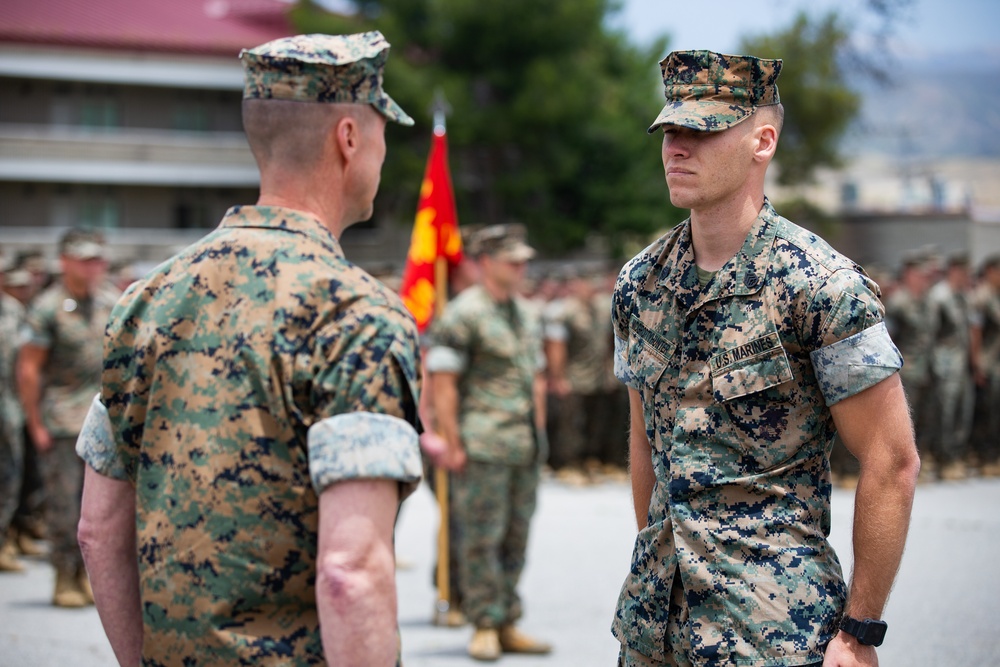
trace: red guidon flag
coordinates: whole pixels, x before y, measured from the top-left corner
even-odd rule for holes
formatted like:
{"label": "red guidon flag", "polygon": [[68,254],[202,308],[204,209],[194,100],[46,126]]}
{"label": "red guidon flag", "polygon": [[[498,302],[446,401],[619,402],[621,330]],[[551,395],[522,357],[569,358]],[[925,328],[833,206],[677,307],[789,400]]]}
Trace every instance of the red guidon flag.
{"label": "red guidon flag", "polygon": [[437,292],[446,286],[435,284],[435,264],[441,257],[452,267],[462,260],[462,242],[458,227],[454,198],[447,158],[447,144],[444,128],[435,128],[431,149],[421,188],[416,217],[400,289],[400,294],[405,305],[414,317],[420,332],[424,332],[434,315]]}

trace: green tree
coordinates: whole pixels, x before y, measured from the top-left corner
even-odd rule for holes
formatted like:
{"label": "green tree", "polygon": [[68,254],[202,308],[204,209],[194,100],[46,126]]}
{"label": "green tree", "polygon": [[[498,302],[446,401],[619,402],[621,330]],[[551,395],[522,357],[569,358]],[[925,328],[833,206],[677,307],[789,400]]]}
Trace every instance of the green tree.
{"label": "green tree", "polygon": [[386,88],[417,121],[417,129],[389,128],[390,157],[386,164],[377,212],[403,223],[412,219],[431,133],[434,91],[442,91],[452,110],[448,122],[450,157],[460,222],[482,224],[518,221],[527,224],[532,242],[554,257],[580,247],[593,232],[604,235],[619,256],[627,241],[673,225],[685,215],[669,205],[656,138],[644,132],[659,108],[657,63],[666,49],[665,39],[642,49],[629,43],[623,34],[607,29],[606,18],[618,5],[611,0],[507,0],[493,4],[472,0],[387,0],[358,2],[360,10],[353,18],[325,13],[306,0],[292,14],[301,31],[338,33],[378,28],[394,46],[386,76]]}
{"label": "green tree", "polygon": [[789,28],[772,34],[745,38],[741,45],[742,52],[768,58],[783,58],[783,66],[778,83],[780,97],[786,111],[784,126],[775,160],[778,168],[778,181],[785,185],[795,185],[811,182],[818,167],[841,167],[840,141],[860,111],[860,96],[850,87],[842,58],[850,45],[850,33],[836,13],[830,13],[817,20],[810,19],[805,13],[799,13]]}

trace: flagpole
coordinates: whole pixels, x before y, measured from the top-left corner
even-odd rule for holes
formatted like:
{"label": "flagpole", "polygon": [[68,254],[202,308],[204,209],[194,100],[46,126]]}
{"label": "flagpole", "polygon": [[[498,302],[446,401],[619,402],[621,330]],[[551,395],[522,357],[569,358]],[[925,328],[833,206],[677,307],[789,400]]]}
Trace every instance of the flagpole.
{"label": "flagpole", "polygon": [[[438,553],[436,578],[438,597],[437,608],[439,625],[446,625],[445,616],[450,609],[450,525],[449,478],[447,469],[436,467],[435,472],[435,487],[439,511]],[[435,315],[440,316],[443,312],[448,298],[448,259],[440,254],[435,258]],[[446,115],[447,105],[440,90],[436,90],[433,110],[433,132],[440,137],[446,133]]]}

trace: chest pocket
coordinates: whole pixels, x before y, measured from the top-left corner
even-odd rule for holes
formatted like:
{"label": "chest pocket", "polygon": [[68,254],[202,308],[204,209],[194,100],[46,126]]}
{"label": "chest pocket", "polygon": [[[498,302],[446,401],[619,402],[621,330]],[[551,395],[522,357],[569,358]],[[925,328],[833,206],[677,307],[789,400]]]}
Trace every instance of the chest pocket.
{"label": "chest pocket", "polygon": [[628,363],[631,373],[645,384],[650,389],[654,389],[662,378],[677,344],[672,340],[654,331],[633,315],[630,324],[630,333],[628,347]]}
{"label": "chest pocket", "polygon": [[776,333],[770,333],[759,338],[737,346],[711,358],[713,394],[717,402],[722,403],[742,397],[763,392],[793,379],[790,363]]}

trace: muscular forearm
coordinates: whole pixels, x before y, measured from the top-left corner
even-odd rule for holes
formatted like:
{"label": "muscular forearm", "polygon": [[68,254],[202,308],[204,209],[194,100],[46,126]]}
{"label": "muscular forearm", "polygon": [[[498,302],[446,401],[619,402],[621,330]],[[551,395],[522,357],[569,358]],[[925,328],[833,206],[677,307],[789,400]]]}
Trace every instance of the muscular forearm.
{"label": "muscular forearm", "polygon": [[398,484],[392,480],[347,480],[325,489],[320,496],[320,528],[318,544],[316,595],[324,651],[328,664],[349,667],[387,667],[396,663],[398,649],[397,608],[393,543],[393,524],[399,505]]}
{"label": "muscular forearm", "polygon": [[647,526],[649,507],[655,482],[655,475],[652,467],[651,450],[644,424],[641,398],[635,390],[629,388],[631,418],[630,419],[629,462],[634,508],[638,529],[642,530]]}
{"label": "muscular forearm", "polygon": [[546,428],[547,412],[547,384],[544,375],[538,372],[535,377],[532,390],[533,392],[534,426],[540,432],[544,432]]}
{"label": "muscular forearm", "polygon": [[17,368],[18,392],[25,418],[25,423],[31,430],[42,426],[40,406],[41,394],[41,386],[40,369],[33,363],[26,361],[19,361]]}
{"label": "muscular forearm", "polygon": [[317,602],[320,614],[324,651],[329,664],[360,667],[375,666],[387,667],[395,664],[399,645],[396,621],[396,596],[392,553],[383,547],[372,552],[364,565],[360,569],[331,561],[320,566],[317,578]]}
{"label": "muscular forearm", "polygon": [[902,557],[908,528],[919,463],[911,459],[888,461],[862,467],[856,494],[853,531],[854,565],[848,605],[846,613],[855,618],[881,618]]}
{"label": "muscular forearm", "polygon": [[433,395],[433,407],[436,430],[448,443],[452,447],[462,447],[458,422],[458,411],[459,403],[457,387],[457,378],[451,374],[435,373],[430,376]]}
{"label": "muscular forearm", "polygon": [[129,484],[105,479],[88,467],[86,473],[78,538],[94,593],[95,603],[104,629],[120,665],[131,666],[140,664],[143,632],[136,551],[134,495]]}

